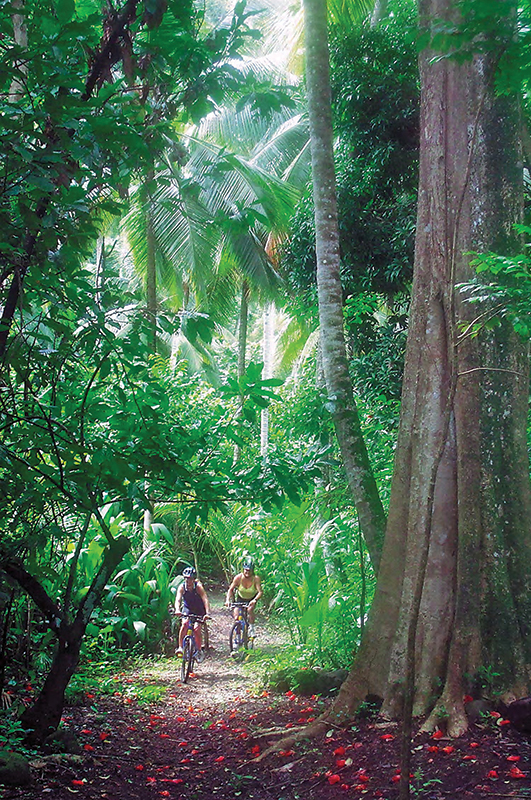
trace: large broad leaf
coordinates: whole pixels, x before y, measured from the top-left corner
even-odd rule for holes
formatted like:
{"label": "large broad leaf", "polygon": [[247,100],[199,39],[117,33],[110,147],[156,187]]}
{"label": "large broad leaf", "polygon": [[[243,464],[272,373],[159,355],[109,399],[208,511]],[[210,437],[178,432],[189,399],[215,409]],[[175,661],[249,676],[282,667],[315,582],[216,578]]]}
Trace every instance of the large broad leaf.
{"label": "large broad leaf", "polygon": [[146,637],[147,626],[146,623],[140,620],[133,621],[133,626],[136,632],[140,639],[144,640]]}

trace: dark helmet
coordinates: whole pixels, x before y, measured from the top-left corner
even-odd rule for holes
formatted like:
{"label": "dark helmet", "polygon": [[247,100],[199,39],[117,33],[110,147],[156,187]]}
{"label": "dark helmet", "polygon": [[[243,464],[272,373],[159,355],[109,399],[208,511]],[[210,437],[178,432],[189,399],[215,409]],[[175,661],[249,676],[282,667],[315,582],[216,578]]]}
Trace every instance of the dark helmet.
{"label": "dark helmet", "polygon": [[197,574],[196,570],[194,567],[190,566],[184,569],[182,575],[186,578],[195,578]]}
{"label": "dark helmet", "polygon": [[250,570],[254,570],[254,561],[249,557],[244,560],[243,565],[244,570],[246,568]]}

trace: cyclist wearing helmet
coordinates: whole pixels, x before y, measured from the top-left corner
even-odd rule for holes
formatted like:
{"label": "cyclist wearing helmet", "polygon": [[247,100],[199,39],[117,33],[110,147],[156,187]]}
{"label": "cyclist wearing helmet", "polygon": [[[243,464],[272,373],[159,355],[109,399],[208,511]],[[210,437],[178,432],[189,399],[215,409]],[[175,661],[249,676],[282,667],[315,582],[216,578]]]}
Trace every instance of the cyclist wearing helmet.
{"label": "cyclist wearing helmet", "polygon": [[[197,580],[197,574],[194,567],[188,567],[183,570],[183,575],[184,579],[177,592],[175,603],[175,610],[185,615],[193,615],[202,617],[205,619],[210,616],[210,610],[208,598],[204,588],[200,581]],[[183,618],[179,634],[179,646],[176,652],[178,656],[182,656],[182,644],[187,628],[187,623],[185,618]],[[198,649],[201,648],[201,628],[200,623],[196,623],[194,627],[194,633]]]}
{"label": "cyclist wearing helmet", "polygon": [[[242,566],[242,572],[235,576],[228,590],[226,598],[226,605],[230,607],[231,602],[242,603],[246,603],[248,608],[248,615],[250,626],[250,634],[254,636],[254,629],[255,615],[254,611],[257,601],[263,595],[260,577],[254,573],[254,563],[251,558],[246,558]],[[234,617],[237,618],[237,609],[234,609]]]}

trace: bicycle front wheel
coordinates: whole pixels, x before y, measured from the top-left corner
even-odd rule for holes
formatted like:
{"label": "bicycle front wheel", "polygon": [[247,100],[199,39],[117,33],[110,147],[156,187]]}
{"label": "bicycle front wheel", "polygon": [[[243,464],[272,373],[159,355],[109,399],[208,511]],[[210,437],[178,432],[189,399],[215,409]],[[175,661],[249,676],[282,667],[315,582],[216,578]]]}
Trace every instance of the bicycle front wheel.
{"label": "bicycle front wheel", "polygon": [[232,628],[230,634],[229,641],[230,653],[235,652],[239,650],[243,647],[243,636],[242,627],[240,622],[235,622]]}
{"label": "bicycle front wheel", "polygon": [[194,647],[191,638],[187,636],[184,640],[183,645],[183,655],[181,667],[181,679],[183,683],[186,683],[193,669],[194,655]]}

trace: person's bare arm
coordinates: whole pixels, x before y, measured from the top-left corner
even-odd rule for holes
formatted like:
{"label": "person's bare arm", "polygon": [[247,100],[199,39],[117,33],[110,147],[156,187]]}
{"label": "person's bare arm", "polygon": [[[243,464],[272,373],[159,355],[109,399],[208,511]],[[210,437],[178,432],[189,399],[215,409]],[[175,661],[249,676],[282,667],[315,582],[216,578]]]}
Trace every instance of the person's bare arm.
{"label": "person's bare arm", "polygon": [[254,607],[263,594],[261,583],[259,576],[255,576],[255,587],[257,592],[254,598],[250,601],[249,606]]}
{"label": "person's bare arm", "polygon": [[196,585],[197,592],[203,601],[205,607],[206,615],[210,616],[210,609],[208,597],[206,592],[202,584],[198,581]]}
{"label": "person's bare arm", "polygon": [[226,597],[226,605],[229,606],[232,600],[233,595],[236,588],[240,583],[241,577],[238,573],[234,578],[228,589]]}
{"label": "person's bare arm", "polygon": [[184,592],[184,581],[179,587],[176,595],[175,602],[175,610],[176,612],[180,612],[182,603],[182,599]]}

